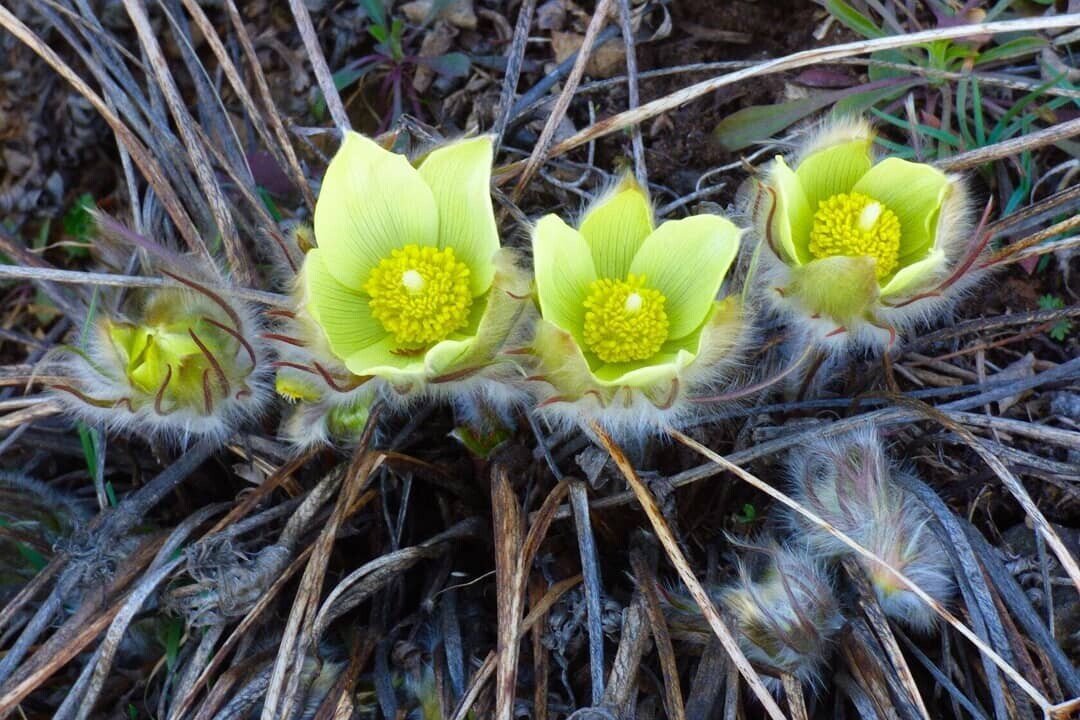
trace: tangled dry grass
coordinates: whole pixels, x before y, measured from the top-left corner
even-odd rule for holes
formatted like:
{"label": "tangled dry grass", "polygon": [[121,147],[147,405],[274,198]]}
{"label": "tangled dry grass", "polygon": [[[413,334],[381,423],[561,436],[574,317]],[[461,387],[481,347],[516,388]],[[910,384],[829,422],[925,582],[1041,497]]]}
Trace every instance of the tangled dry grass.
{"label": "tangled dry grass", "polygon": [[[1080,314],[1075,278],[1080,177],[1080,13],[1074,3],[762,2],[568,1],[382,3],[31,0],[0,5],[0,248],[4,298],[0,364],[0,717],[51,718],[643,718],[702,719],[715,717],[1064,718],[1080,713],[1080,505],[1080,346],[1071,324]],[[866,104],[892,148],[969,177],[986,211],[981,229],[992,279],[975,288],[946,323],[900,341],[881,357],[791,358],[781,320],[765,317],[739,392],[719,399],[704,422],[619,447],[598,427],[553,431],[525,410],[490,444],[444,406],[376,410],[350,447],[295,450],[278,437],[279,406],[218,443],[145,441],[72,419],[49,389],[66,383],[56,347],[80,344],[88,319],[147,289],[182,288],[195,264],[218,269],[209,289],[271,313],[288,307],[288,285],[303,256],[296,229],[312,215],[318,181],[344,129],[391,133],[406,151],[461,132],[493,131],[500,144],[493,193],[504,239],[521,246],[540,210],[575,211],[627,167],[658,201],[658,218],[737,206],[737,187],[764,160],[797,144],[828,93],[852,91],[890,63],[906,83]],[[838,503],[797,483],[808,450],[831,452],[874,428],[873,468],[890,477],[884,542]],[[997,47],[1013,42],[984,66],[970,53],[951,66],[897,65],[908,47]],[[818,535],[812,558],[772,539]],[[743,121],[715,142],[712,128],[739,110]],[[859,18],[882,20],[882,32],[858,36]],[[897,536],[922,544],[923,554],[895,550]]]}

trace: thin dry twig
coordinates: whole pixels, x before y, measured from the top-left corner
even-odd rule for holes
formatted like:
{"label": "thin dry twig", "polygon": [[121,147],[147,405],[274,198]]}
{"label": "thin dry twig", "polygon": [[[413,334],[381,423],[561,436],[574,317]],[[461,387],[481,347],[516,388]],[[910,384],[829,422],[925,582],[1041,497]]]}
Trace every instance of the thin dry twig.
{"label": "thin dry twig", "polygon": [[757,673],[751,665],[705,590],[690,567],[652,494],[638,476],[634,468],[621,450],[600,426],[594,424],[591,428],[623,474],[644,511],[670,560],[713,631],[720,640],[732,661],[746,681],[770,717],[776,720],[783,720],[783,713]]}

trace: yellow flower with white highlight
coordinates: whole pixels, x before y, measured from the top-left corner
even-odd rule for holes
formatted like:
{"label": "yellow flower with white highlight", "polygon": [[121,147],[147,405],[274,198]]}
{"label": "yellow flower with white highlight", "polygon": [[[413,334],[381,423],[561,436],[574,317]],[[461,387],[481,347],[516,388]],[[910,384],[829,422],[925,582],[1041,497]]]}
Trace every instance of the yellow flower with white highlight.
{"label": "yellow flower with white highlight", "polygon": [[766,241],[760,258],[769,300],[779,309],[807,325],[818,341],[878,345],[893,341],[896,332],[942,308],[949,295],[971,281],[975,275],[953,276],[965,253],[965,193],[961,180],[932,166],[892,157],[874,162],[872,129],[863,122],[838,124],[809,143],[791,168],[783,157],[776,157],[758,188],[752,209],[758,231]]}
{"label": "yellow flower with white highlight", "polygon": [[490,136],[451,142],[430,152],[416,168],[404,155],[391,152],[370,139],[350,131],[326,171],[314,215],[315,248],[307,253],[297,281],[297,308],[289,324],[277,386],[284,395],[309,404],[333,397],[349,405],[355,404],[354,390],[374,379],[383,397],[409,399],[439,393],[455,398],[479,388],[498,394],[496,383],[486,382],[504,366],[496,355],[519,317],[529,288],[510,251],[501,249],[489,191],[493,149]]}
{"label": "yellow flower with white highlight", "polygon": [[552,214],[537,222],[532,239],[536,293],[541,315],[530,351],[536,362],[534,381],[544,414],[581,423],[594,420],[616,434],[655,430],[680,420],[689,411],[688,396],[713,384],[731,364],[744,325],[740,303],[734,298],[716,299],[738,250],[740,231],[726,218],[709,214],[655,224],[648,196],[633,180],[628,178],[586,212],[577,230]]}

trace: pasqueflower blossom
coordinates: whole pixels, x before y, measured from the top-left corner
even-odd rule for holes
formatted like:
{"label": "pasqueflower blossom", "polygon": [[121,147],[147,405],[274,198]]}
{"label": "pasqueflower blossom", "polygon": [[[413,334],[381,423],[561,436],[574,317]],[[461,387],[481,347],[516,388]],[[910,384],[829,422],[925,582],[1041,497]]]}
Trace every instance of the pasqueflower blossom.
{"label": "pasqueflower blossom", "polygon": [[804,326],[816,340],[833,346],[847,344],[881,346],[893,341],[897,331],[941,312],[956,293],[975,278],[974,272],[961,272],[968,249],[965,190],[961,179],[928,165],[891,157],[875,162],[872,130],[864,122],[846,122],[832,127],[813,139],[796,157],[793,168],[779,155],[753,193],[752,212],[759,235],[765,239],[760,265],[765,295],[774,306]]}
{"label": "pasqueflower blossom", "polygon": [[102,422],[114,429],[181,440],[189,436],[224,438],[242,422],[258,414],[267,397],[268,364],[251,308],[228,300],[197,282],[185,281],[189,289],[166,289],[147,294],[126,320],[103,314],[93,325],[84,350],[65,346],[67,382],[54,386],[67,406],[94,422]]}
{"label": "pasqueflower blossom", "polygon": [[700,215],[655,225],[648,196],[634,181],[628,178],[586,212],[576,230],[555,215],[546,215],[535,226],[532,238],[536,294],[541,315],[530,351],[537,364],[533,377],[543,413],[556,419],[600,422],[609,432],[640,434],[642,427],[654,429],[680,420],[690,410],[687,395],[715,384],[732,365],[744,326],[741,304],[736,297],[716,298],[738,250],[740,231],[727,219],[714,215]]}
{"label": "pasqueflower blossom", "polygon": [[357,408],[353,392],[374,380],[377,395],[393,400],[444,394],[456,399],[475,391],[500,395],[501,385],[492,381],[507,364],[498,361],[497,353],[515,325],[528,297],[528,283],[509,250],[501,250],[489,190],[493,148],[489,136],[462,140],[435,149],[415,168],[404,155],[387,151],[371,139],[350,131],[326,171],[314,215],[314,237],[318,246],[307,253],[296,283],[296,308],[283,333],[278,389],[291,399],[308,403],[325,401]]}

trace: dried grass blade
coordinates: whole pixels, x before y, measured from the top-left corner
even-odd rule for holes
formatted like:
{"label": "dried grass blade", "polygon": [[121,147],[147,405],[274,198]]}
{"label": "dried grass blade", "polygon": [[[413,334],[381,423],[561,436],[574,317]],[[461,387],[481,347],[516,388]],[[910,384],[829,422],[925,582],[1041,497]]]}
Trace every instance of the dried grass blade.
{"label": "dried grass blade", "polygon": [[630,485],[639,503],[645,512],[666,553],[715,634],[723,644],[732,661],[753,691],[770,717],[779,720],[785,718],[783,713],[757,673],[752,667],[702,585],[697,579],[683,554],[654,497],[641,480],[625,455],[603,429],[594,424],[591,429],[599,439]]}
{"label": "dried grass blade", "polygon": [[634,551],[631,555],[631,566],[637,581],[637,586],[644,600],[652,634],[659,659],[664,682],[666,715],[671,720],[686,720],[686,715],[677,664],[669,630],[656,588],[656,580],[653,570],[646,562],[641,553]]}
{"label": "dried grass blade", "polygon": [[249,64],[251,73],[266,110],[267,116],[278,142],[277,146],[285,156],[289,170],[293,177],[293,181],[301,191],[310,210],[314,209],[315,199],[275,103],[269,85],[263,72],[253,44],[235,4],[234,0],[224,0],[224,5],[243,53]]}
{"label": "dried grass blade", "polygon": [[[43,282],[54,282],[81,285],[89,285],[128,288],[134,287],[147,288],[159,288],[163,287],[182,288],[184,284],[171,279],[103,273],[64,270],[53,268],[28,267],[13,265],[0,265],[0,278],[25,279]],[[214,292],[244,300],[276,307],[287,308],[293,306],[287,295],[238,287],[210,287]]]}
{"label": "dried grass blade", "polygon": [[193,130],[195,122],[187,110],[174,79],[169,70],[168,64],[148,17],[145,5],[141,0],[123,0],[126,9],[133,22],[136,32],[186,148],[199,185],[211,210],[223,243],[230,267],[241,284],[248,285],[254,278],[248,257],[240,241],[227,201],[217,180],[209,158]]}
{"label": "dried grass blade", "polygon": [[783,673],[781,679],[790,712],[793,720],[809,720],[801,682],[796,678],[788,673]]}
{"label": "dried grass blade", "polygon": [[1054,551],[1055,555],[1079,592],[1080,592],[1080,566],[1035,503],[1023,485],[994,454],[987,449],[972,433],[939,409],[910,398],[893,396],[893,399],[900,405],[911,408],[924,415],[938,422],[956,434],[976,452],[997,476],[1025,511],[1038,531]]}
{"label": "dried grass blade", "polygon": [[849,557],[844,559],[843,566],[848,576],[852,581],[859,595],[859,604],[866,616],[868,624],[877,637],[886,654],[889,665],[898,677],[900,687],[907,703],[911,705],[924,720],[930,720],[929,714],[906,660],[903,655],[890,628],[889,623],[878,601],[877,596],[866,577],[864,568]]}
{"label": "dried grass blade", "polygon": [[195,226],[169,182],[162,168],[154,157],[102,98],[95,93],[66,62],[5,7],[0,6],[0,24],[40,56],[80,94],[87,99],[104,119],[145,177],[165,207],[177,230],[191,250],[210,260],[211,256],[204,242],[194,230]]}
{"label": "dried grass blade", "polygon": [[494,469],[492,481],[492,504],[496,575],[498,631],[495,720],[512,720],[516,686],[519,651],[519,627],[522,612],[524,583],[527,570],[522,568],[523,520],[517,497],[510,485],[507,469],[501,464]]}
{"label": "dried grass blade", "polygon": [[644,598],[636,592],[634,598],[623,614],[619,642],[612,665],[602,705],[614,708],[621,716],[632,717],[639,684],[637,680],[642,659],[647,649],[649,636],[646,625],[647,615]]}
{"label": "dried grass blade", "polygon": [[592,705],[596,706],[602,702],[604,695],[604,639],[602,625],[600,596],[602,585],[598,557],[589,514],[588,498],[584,482],[577,480],[569,480],[571,505],[574,515],[576,533],[584,580],[589,646]]}
{"label": "dried grass blade", "polygon": [[[496,669],[497,653],[493,650],[488,655],[473,678],[459,705],[452,716],[452,720],[465,720],[484,686]],[[535,605],[526,616],[521,625],[521,633],[530,631],[536,624],[564,594],[581,582],[582,578],[578,575],[560,581],[551,586],[541,602]]]}
{"label": "dried grass blade", "polygon": [[305,654],[310,646],[316,610],[331,551],[339,529],[370,480],[372,472],[381,464],[383,456],[369,451],[375,426],[381,414],[379,406],[375,406],[370,415],[339,493],[338,502],[314,544],[314,550],[306,568],[286,625],[274,665],[261,717],[266,720],[290,716]]}

